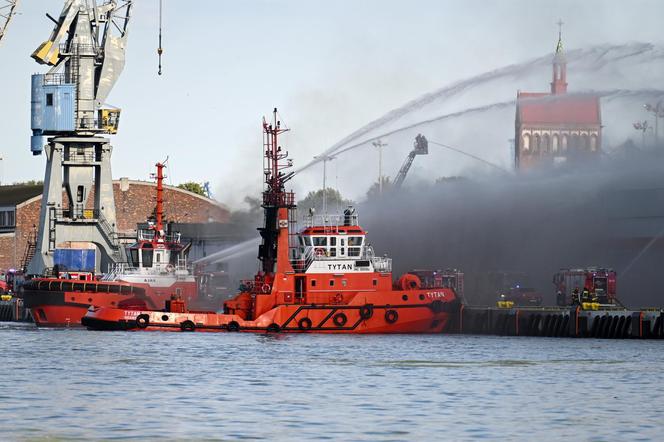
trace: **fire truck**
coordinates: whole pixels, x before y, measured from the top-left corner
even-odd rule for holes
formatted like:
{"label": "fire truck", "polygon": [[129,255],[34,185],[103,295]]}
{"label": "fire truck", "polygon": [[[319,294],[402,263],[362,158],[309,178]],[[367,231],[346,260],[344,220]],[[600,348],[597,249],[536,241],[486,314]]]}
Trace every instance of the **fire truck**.
{"label": "fire truck", "polygon": [[562,269],[553,276],[553,283],[556,288],[556,294],[557,304],[561,306],[580,304],[588,302],[611,305],[621,305],[616,295],[616,272],[611,269],[590,267],[592,268],[572,269]]}

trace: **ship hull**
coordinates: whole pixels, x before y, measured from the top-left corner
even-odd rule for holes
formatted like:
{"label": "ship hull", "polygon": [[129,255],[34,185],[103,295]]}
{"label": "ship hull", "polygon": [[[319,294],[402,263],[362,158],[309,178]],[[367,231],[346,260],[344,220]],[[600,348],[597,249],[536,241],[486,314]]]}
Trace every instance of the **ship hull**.
{"label": "ship hull", "polygon": [[165,296],[155,300],[146,295],[143,289],[124,283],[108,283],[75,281],[44,278],[30,281],[23,286],[21,295],[24,302],[24,306],[30,310],[37,326],[48,327],[72,327],[81,326],[81,319],[91,306],[104,307],[113,307],[127,305],[142,306],[142,308],[156,308],[164,305]]}
{"label": "ship hull", "polygon": [[451,314],[457,303],[434,303],[425,304],[412,304],[314,305],[282,305],[274,308],[254,320],[244,320],[238,315],[203,312],[188,312],[182,313],[142,310],[128,310],[116,308],[105,308],[91,309],[82,320],[83,325],[91,329],[102,330],[192,331],[207,332],[250,332],[257,333],[274,332],[291,333],[380,334],[398,333],[421,334],[441,333],[445,331]]}
{"label": "ship hull", "polygon": [[130,298],[130,296],[115,293],[81,292],[51,291],[45,290],[26,290],[23,294],[24,304],[31,312],[36,325],[46,327],[72,327],[81,326],[81,319],[87,312],[90,306],[115,306],[119,303]]}

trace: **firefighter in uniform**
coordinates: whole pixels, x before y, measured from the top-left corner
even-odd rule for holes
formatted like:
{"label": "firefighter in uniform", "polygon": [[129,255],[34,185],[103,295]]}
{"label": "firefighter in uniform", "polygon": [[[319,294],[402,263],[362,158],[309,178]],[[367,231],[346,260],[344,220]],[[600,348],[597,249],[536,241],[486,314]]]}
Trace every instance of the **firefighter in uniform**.
{"label": "firefighter in uniform", "polygon": [[589,292],[587,288],[584,288],[582,295],[582,302],[586,303],[591,302],[591,297]]}
{"label": "firefighter in uniform", "polygon": [[572,297],[571,301],[572,305],[580,305],[581,303],[579,288],[577,287],[575,287],[572,293]]}

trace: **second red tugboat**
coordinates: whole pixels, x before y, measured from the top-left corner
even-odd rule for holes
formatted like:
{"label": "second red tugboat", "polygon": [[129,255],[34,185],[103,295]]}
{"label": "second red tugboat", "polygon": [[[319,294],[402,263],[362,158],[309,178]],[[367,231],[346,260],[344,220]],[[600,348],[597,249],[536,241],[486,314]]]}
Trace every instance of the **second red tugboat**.
{"label": "second red tugboat", "polygon": [[25,306],[30,309],[37,326],[59,327],[64,326],[80,326],[82,317],[86,314],[90,306],[103,307],[161,308],[172,295],[177,295],[194,307],[215,309],[222,306],[219,297],[209,292],[206,283],[211,275],[201,272],[193,272],[187,261],[190,244],[181,242],[179,232],[165,232],[163,202],[164,164],[157,162],[155,222],[148,222],[149,230],[137,229],[137,241],[127,249],[129,262],[116,264],[108,273],[97,277],[91,272],[78,272],[64,271],[58,272],[52,277],[34,278],[23,283],[22,292]]}
{"label": "second red tugboat", "polygon": [[283,332],[360,333],[439,333],[445,330],[450,314],[458,305],[458,299],[452,287],[423,288],[419,276],[405,273],[396,283],[392,279],[392,263],[390,258],[376,255],[366,239],[366,232],[358,223],[358,216],[350,206],[342,216],[310,215],[303,230],[296,232],[294,194],[285,190],[285,184],[295,173],[286,171],[292,164],[276,140],[286,129],[281,127],[275,108],[273,123],[263,121],[265,161],[264,165],[265,187],[263,194],[264,225],[259,229],[262,240],[258,256],[262,266],[253,279],[242,283],[240,294],[224,303],[224,313],[188,311],[185,302],[175,294],[162,311],[133,308],[91,307],[81,323],[91,329],[137,330]]}

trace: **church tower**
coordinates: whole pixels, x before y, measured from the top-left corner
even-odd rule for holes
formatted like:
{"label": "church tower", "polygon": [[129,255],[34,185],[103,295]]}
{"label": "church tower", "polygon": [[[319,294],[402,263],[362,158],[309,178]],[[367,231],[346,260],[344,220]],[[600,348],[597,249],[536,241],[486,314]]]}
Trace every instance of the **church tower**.
{"label": "church tower", "polygon": [[567,92],[566,71],[567,64],[563,49],[561,33],[563,22],[559,20],[558,24],[559,28],[559,36],[553,61],[553,80],[551,84],[551,94],[554,95],[564,94]]}
{"label": "church tower", "polygon": [[550,92],[517,92],[515,127],[515,169],[523,170],[589,160],[597,160],[601,151],[601,114],[599,97],[591,94],[580,94],[568,93],[566,76],[567,62],[563,49],[561,30],[563,22],[558,21],[559,30],[558,41],[552,63],[553,72]]}

